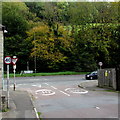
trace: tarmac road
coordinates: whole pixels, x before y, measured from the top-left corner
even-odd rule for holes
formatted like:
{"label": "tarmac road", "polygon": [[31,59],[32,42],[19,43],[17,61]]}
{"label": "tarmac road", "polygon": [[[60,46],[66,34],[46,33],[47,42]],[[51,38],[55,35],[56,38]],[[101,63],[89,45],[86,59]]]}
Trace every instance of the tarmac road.
{"label": "tarmac road", "polygon": [[[44,118],[118,118],[118,93],[113,92],[109,92],[98,90],[95,91],[81,88],[77,87],[79,83],[85,81],[84,76],[85,75],[62,75],[60,76],[47,76],[24,78],[16,78],[17,85],[16,88],[18,90],[22,90],[26,91],[27,90],[32,96],[34,104],[37,110],[37,111],[42,113],[41,117]],[[11,90],[12,89],[12,85],[10,85]],[[11,80],[10,84],[11,82],[12,84],[12,78]]]}

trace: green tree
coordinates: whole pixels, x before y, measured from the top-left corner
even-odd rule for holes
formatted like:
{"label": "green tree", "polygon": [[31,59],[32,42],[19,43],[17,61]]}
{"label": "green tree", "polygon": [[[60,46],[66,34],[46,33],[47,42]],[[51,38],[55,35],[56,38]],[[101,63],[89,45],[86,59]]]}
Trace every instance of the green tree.
{"label": "green tree", "polygon": [[7,28],[5,29],[9,32],[5,34],[5,38],[4,45],[5,56],[10,55],[8,56],[12,56],[16,55],[19,59],[18,64],[20,64],[18,68],[19,69],[23,69],[19,67],[23,66],[21,64],[25,62],[25,59],[29,58],[28,57],[28,51],[26,49],[26,44],[24,40],[26,37],[26,30],[30,29],[29,28],[29,20],[31,13],[30,14],[29,10],[23,2],[13,2],[15,3],[9,2],[3,2],[2,5],[2,24]]}
{"label": "green tree", "polygon": [[37,56],[37,58],[41,59],[41,60],[46,62],[48,66],[48,68],[57,69],[55,70],[59,69],[59,65],[61,62],[61,64],[66,62],[67,58],[68,57],[64,54],[66,50],[71,48],[72,46],[71,47],[73,40],[73,39],[68,36],[68,32],[70,31],[64,30],[66,29],[62,26],[60,26],[58,30],[59,34],[59,35],[57,38],[55,34],[54,36],[54,32],[50,30],[49,26],[43,24],[43,25],[36,27],[32,29],[28,32],[27,31],[28,36],[27,41],[29,41],[30,45],[32,43],[33,46],[31,46],[32,48],[31,57],[33,57]]}

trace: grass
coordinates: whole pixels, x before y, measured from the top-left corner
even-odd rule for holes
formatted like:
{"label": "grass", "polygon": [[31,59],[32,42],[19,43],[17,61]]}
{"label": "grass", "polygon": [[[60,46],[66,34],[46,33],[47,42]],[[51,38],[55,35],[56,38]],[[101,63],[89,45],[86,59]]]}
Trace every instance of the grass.
{"label": "grass", "polygon": [[[16,74],[15,77],[27,77],[40,76],[46,76],[59,75],[77,75],[86,74],[89,72],[75,72],[67,71],[65,72],[52,72],[40,73],[36,73],[22,74]],[[14,77],[14,74],[11,73],[9,76],[10,77]],[[6,73],[4,76],[5,77],[7,77]]]}
{"label": "grass", "polygon": [[113,92],[120,93],[120,91],[113,90],[109,89],[110,90],[103,90],[106,92]]}
{"label": "grass", "polygon": [[10,110],[7,108],[5,109],[3,109],[2,112],[8,112]]}
{"label": "grass", "polygon": [[40,120],[42,120],[41,116],[40,118],[41,112],[37,112],[38,115]]}

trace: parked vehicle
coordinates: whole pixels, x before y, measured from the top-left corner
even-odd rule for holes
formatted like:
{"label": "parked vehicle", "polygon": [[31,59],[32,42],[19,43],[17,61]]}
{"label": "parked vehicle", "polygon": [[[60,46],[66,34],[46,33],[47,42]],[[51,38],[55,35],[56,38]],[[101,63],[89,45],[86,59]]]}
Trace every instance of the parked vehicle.
{"label": "parked vehicle", "polygon": [[85,75],[85,78],[88,80],[98,79],[98,76],[97,71],[94,71],[90,73]]}

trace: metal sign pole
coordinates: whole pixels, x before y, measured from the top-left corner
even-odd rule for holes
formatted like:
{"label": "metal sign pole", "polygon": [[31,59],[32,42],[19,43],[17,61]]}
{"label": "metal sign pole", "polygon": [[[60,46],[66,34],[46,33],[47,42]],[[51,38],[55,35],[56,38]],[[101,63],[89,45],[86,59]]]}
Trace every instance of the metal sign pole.
{"label": "metal sign pole", "polygon": [[15,74],[16,70],[15,72],[16,67],[16,63],[18,59],[16,56],[13,56],[12,60],[13,66],[14,79],[13,84],[13,89],[15,92],[16,87]]}
{"label": "metal sign pole", "polygon": [[6,56],[4,60],[4,61],[7,65],[7,108],[9,108],[9,64],[11,64],[11,57],[10,56]]}
{"label": "metal sign pole", "polygon": [[7,108],[9,108],[9,63],[7,66]]}
{"label": "metal sign pole", "polygon": [[14,82],[13,89],[15,92],[16,86],[15,74],[16,70],[15,72],[16,66],[17,65],[13,65],[14,78]]}

